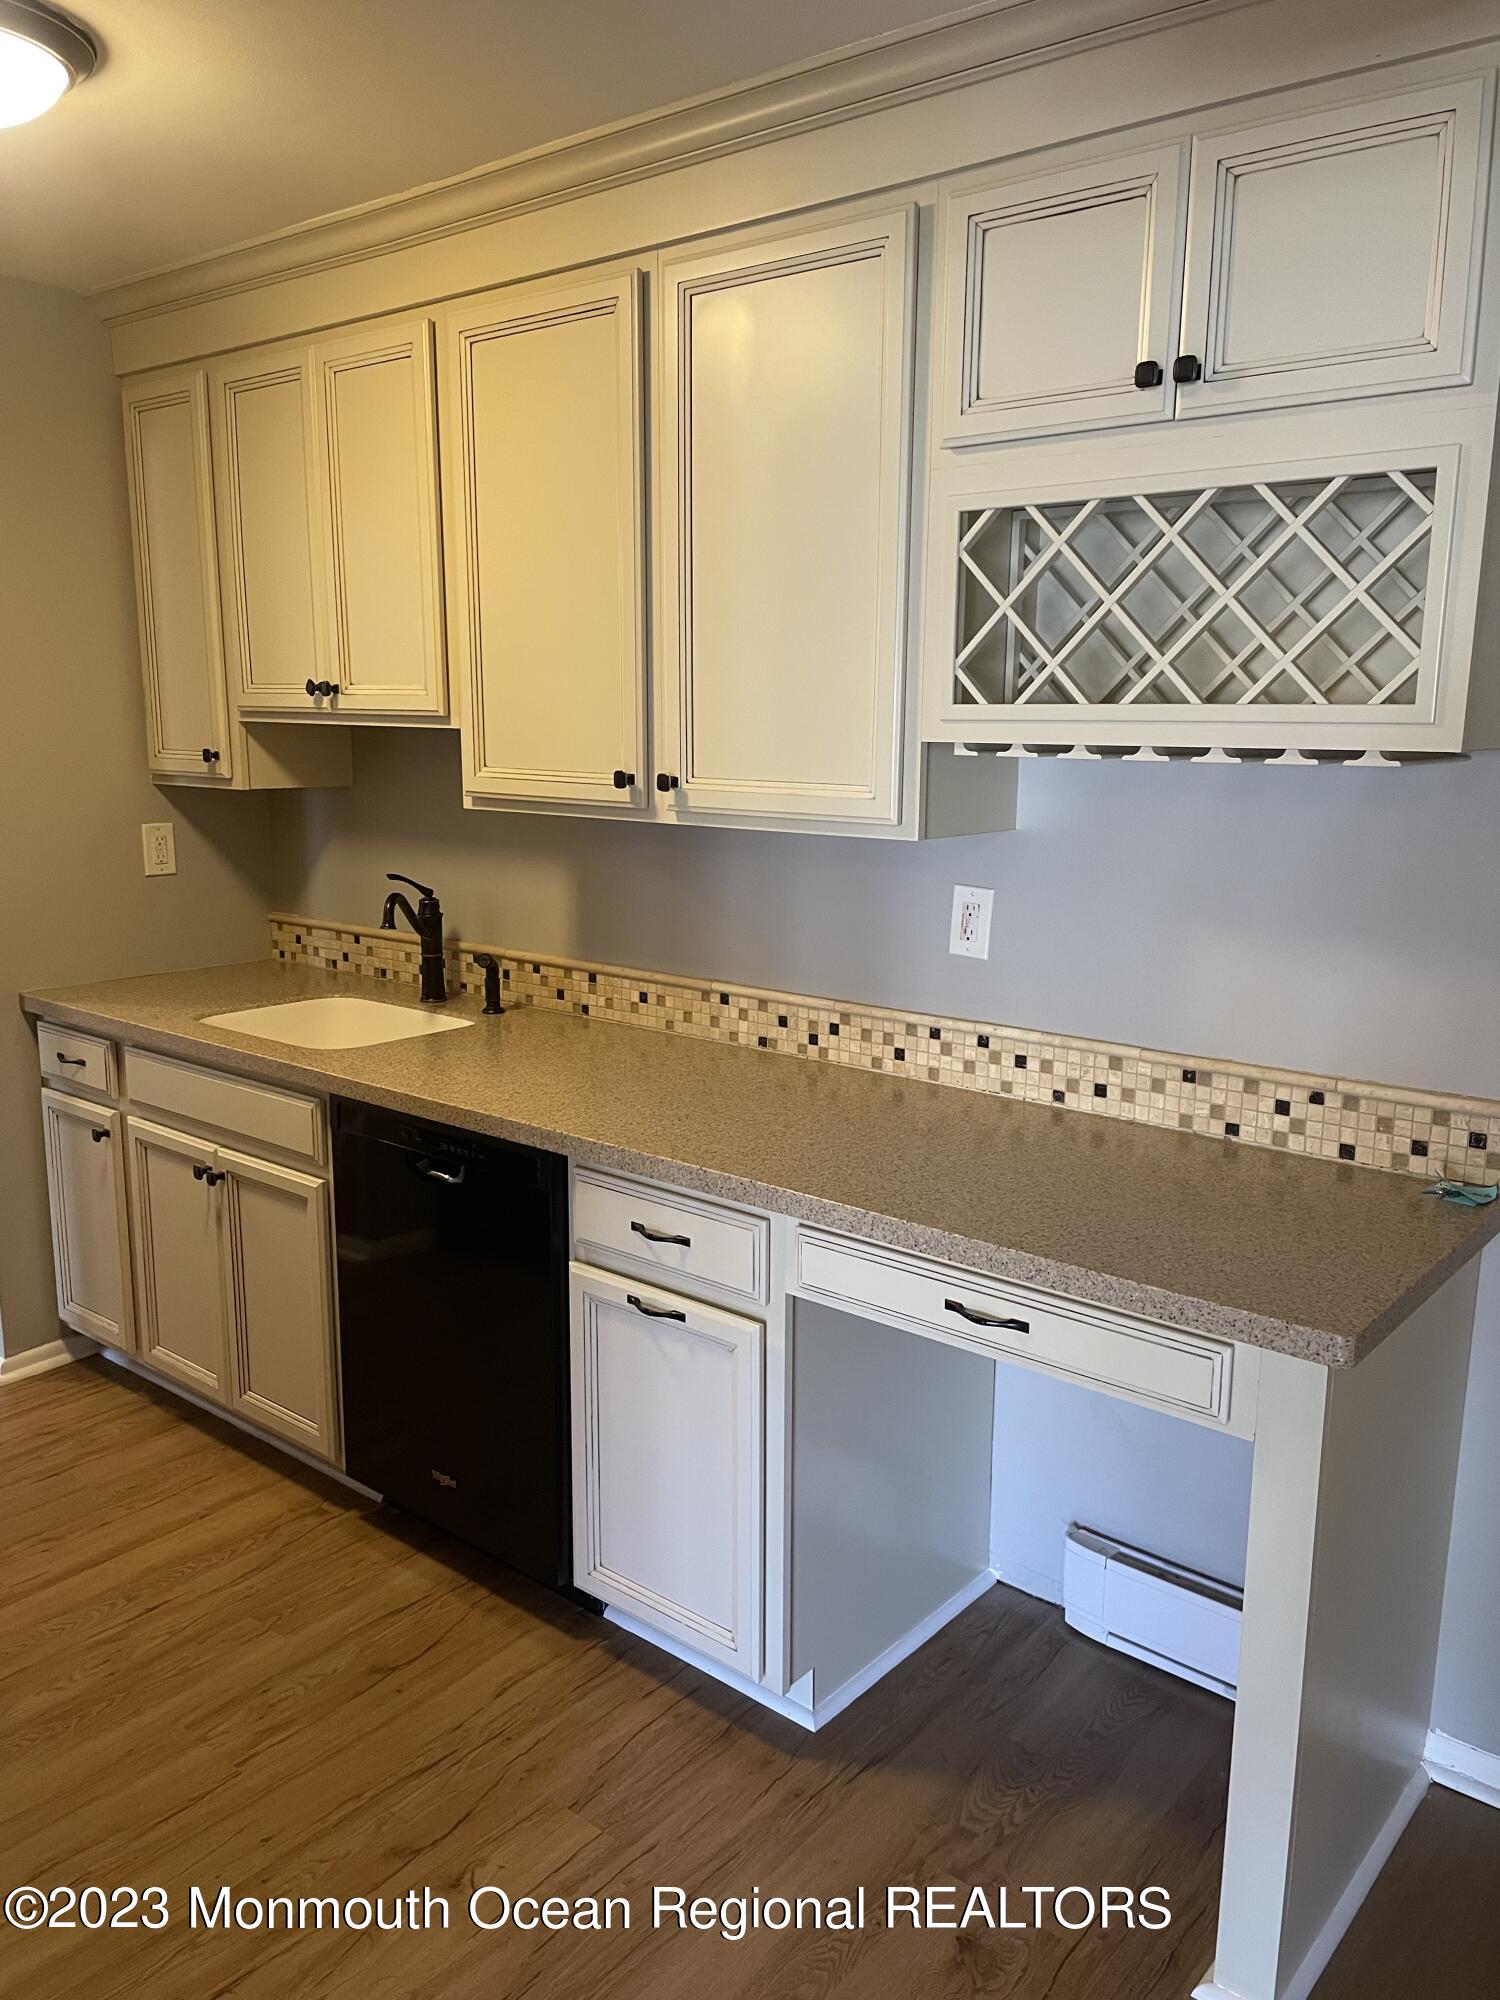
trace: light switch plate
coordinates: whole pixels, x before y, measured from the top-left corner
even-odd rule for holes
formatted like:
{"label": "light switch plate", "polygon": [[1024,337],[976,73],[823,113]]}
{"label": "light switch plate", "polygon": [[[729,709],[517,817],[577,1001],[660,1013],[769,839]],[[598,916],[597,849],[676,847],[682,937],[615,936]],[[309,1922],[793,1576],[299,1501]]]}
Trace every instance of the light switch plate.
{"label": "light switch plate", "polygon": [[989,954],[993,893],[993,889],[959,885],[954,888],[949,954],[987,959]]}
{"label": "light switch plate", "polygon": [[149,877],[173,875],[176,871],[174,828],[171,822],[142,824],[142,833],[145,875]]}

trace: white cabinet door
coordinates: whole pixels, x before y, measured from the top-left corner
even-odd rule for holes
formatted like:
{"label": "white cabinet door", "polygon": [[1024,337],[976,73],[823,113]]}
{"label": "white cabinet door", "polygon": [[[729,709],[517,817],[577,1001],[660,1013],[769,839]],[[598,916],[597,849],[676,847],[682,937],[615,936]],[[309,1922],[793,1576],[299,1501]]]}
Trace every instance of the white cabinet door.
{"label": "white cabinet door", "polygon": [[133,1116],[128,1119],[130,1204],[136,1265],[139,1350],[143,1361],[210,1400],[229,1400],[230,1357],[221,1269],[219,1183],[213,1145]]}
{"label": "white cabinet door", "polygon": [[134,1347],[125,1187],[120,1115],[52,1090],[42,1091],[42,1107],[59,1315],[65,1324],[99,1342],[127,1349]]}
{"label": "white cabinet door", "polygon": [[1170,372],[1179,304],[1182,146],[1173,144],[1126,157],[1086,163],[1040,177],[999,179],[953,191],[944,198],[939,258],[942,310],[936,397],[938,435],[946,446],[1165,419],[1173,414],[1174,387]]}
{"label": "white cabinet door", "polygon": [[1461,383],[1472,375],[1484,165],[1489,152],[1490,86],[1487,80],[1466,79],[1194,139],[1190,180],[1188,255],[1182,343],[1187,375],[1177,407],[1186,416]]}
{"label": "white cabinet door", "polygon": [[906,551],[910,455],[914,222],[908,208],[813,229],[743,239],[662,259],[658,612],[660,728],[655,773],[671,812],[835,826],[899,821],[905,687]]}
{"label": "white cabinet door", "polygon": [[444,320],[448,623],[460,688],[465,784],[467,798],[641,811],[646,805],[642,529],[642,387],[639,345],[639,274],[632,269],[561,285],[512,288],[455,306]]}
{"label": "white cabinet door", "polygon": [[189,368],[161,372],[126,384],[123,394],[125,446],[150,766],[153,775],[230,782],[233,773],[215,547],[207,381],[203,370]]}
{"label": "white cabinet door", "polygon": [[215,1166],[226,1178],[218,1185],[223,1205],[225,1278],[233,1349],[232,1406],[254,1422],[317,1454],[334,1456],[332,1291],[329,1263],[328,1189],[323,1179],[219,1147]]}
{"label": "white cabinet door", "polygon": [[760,1676],[763,1584],[763,1326],[755,1321],[575,1264],[572,1268],[572,1373],[576,1583],[701,1653],[757,1680]]}
{"label": "white cabinet door", "polygon": [[315,343],[312,362],[316,412],[318,514],[329,622],[328,677],[339,689],[330,706],[341,716],[442,717],[448,708],[440,581],[434,364],[431,321],[421,317],[379,324]]}
{"label": "white cabinet door", "polygon": [[326,698],[308,694],[308,683],[331,682],[324,630],[323,577],[314,531],[315,507],[310,441],[314,433],[309,350],[299,346],[249,352],[217,364],[212,375],[217,509],[227,654],[238,707],[247,714],[308,713]]}

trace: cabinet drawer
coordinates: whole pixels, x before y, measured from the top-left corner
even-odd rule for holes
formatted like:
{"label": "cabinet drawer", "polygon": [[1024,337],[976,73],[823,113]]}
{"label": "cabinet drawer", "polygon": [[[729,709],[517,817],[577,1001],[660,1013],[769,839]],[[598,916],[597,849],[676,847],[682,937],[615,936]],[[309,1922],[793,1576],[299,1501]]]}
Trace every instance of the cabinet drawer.
{"label": "cabinet drawer", "polygon": [[276,1151],[322,1162],[326,1156],[322,1107],[317,1100],[236,1079],[142,1051],[125,1050],[125,1089],[131,1102],[211,1130],[234,1134]]}
{"label": "cabinet drawer", "polygon": [[1071,1301],[1047,1298],[954,1268],[803,1229],[798,1235],[797,1291],[1001,1358],[1025,1361],[1091,1386],[1119,1391],[1163,1409],[1228,1422],[1234,1346],[1196,1334],[1122,1316],[1098,1314]]}
{"label": "cabinet drawer", "polygon": [[676,1279],[748,1300],[763,1301],[766,1295],[768,1225],[765,1220],[665,1190],[579,1171],[574,1180],[573,1220],[576,1255],[594,1263],[612,1264]]}
{"label": "cabinet drawer", "polygon": [[116,1087],[116,1063],[113,1045],[94,1036],[83,1035],[44,1023],[38,1026],[39,1066],[44,1076],[74,1088],[114,1096]]}

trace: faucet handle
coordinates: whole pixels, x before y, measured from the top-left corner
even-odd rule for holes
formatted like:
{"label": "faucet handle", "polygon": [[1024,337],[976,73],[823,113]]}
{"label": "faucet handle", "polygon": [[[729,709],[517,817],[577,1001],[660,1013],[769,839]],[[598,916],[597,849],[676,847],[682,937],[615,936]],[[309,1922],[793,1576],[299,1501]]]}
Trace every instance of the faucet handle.
{"label": "faucet handle", "polygon": [[400,882],[417,890],[421,896],[429,898],[435,896],[435,890],[401,874],[388,872],[385,879],[395,882]]}

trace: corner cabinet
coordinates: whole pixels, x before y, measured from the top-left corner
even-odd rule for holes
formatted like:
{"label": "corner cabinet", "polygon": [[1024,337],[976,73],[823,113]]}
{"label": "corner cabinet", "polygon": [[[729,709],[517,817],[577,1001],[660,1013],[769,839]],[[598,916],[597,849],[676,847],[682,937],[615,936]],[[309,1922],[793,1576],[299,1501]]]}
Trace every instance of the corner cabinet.
{"label": "corner cabinet", "polygon": [[53,1089],[42,1090],[42,1109],[59,1317],[70,1328],[99,1342],[130,1351],[135,1347],[126,1212],[125,1176],[120,1114]]}
{"label": "corner cabinet", "polygon": [[568,284],[510,288],[450,307],[444,318],[444,384],[449,628],[458,685],[467,801],[640,812],[647,806],[644,604],[644,418],[639,271],[604,271]]}

